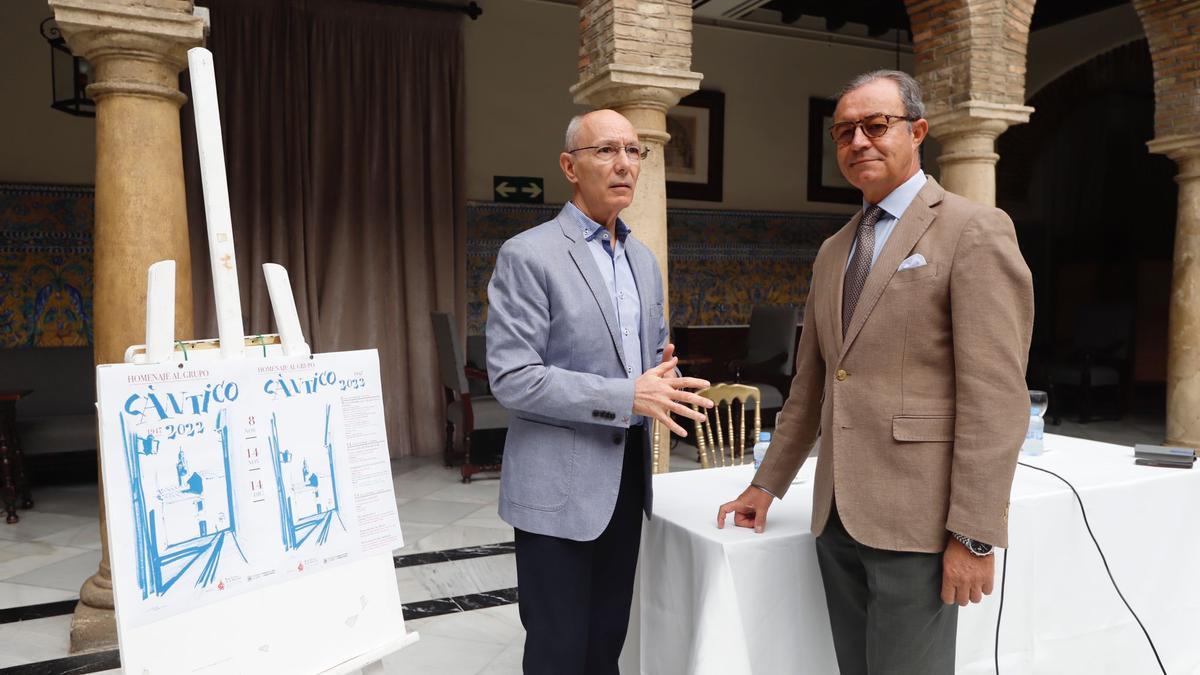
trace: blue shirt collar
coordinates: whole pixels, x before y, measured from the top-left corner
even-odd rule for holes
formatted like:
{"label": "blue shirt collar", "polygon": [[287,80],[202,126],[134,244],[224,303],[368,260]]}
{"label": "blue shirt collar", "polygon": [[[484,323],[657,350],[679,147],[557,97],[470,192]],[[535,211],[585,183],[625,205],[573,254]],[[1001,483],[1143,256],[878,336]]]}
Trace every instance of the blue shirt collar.
{"label": "blue shirt collar", "polygon": [[[586,215],[576,206],[572,202],[568,201],[565,208],[575,219],[581,228],[582,233],[587,241],[591,241],[595,239],[599,233],[605,229],[601,224],[593,220]],[[618,238],[623,244],[631,230],[618,216],[616,223],[616,230]]]}
{"label": "blue shirt collar", "polygon": [[[912,177],[895,189],[879,202],[878,206],[890,216],[899,220],[927,181],[927,178],[923,171],[919,170]],[[870,206],[864,199],[863,206],[864,213]]]}

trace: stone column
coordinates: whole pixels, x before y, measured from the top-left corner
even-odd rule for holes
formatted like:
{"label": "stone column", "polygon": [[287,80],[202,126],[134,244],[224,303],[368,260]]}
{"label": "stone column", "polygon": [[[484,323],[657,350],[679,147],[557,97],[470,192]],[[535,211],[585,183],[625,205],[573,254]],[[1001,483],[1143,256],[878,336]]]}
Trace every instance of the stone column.
{"label": "stone column", "polygon": [[942,152],[937,161],[940,171],[940,183],[948,190],[977,202],[991,206],[995,206],[995,169],[999,156],[995,151],[995,139],[1011,125],[1027,122],[1033,109],[1027,106],[968,101],[946,111],[927,115],[931,135],[941,143]]}
{"label": "stone column", "polygon": [[1200,447],[1200,133],[1156,139],[1147,143],[1151,152],[1166,154],[1178,164],[1179,170],[1175,180],[1179,185],[1173,272],[1169,309],[1167,375],[1166,444],[1196,448]]}
{"label": "stone column", "polygon": [[[570,90],[576,103],[617,110],[627,117],[650,152],[642,164],[634,202],[622,214],[639,240],[648,246],[656,256],[663,278],[665,317],[670,328],[668,293],[668,252],[665,177],[663,148],[670,138],[666,130],[666,111],[686,95],[698,89],[702,75],[691,71],[692,13],[690,0],[580,0],[581,29],[580,79]],[[660,454],[659,471],[669,470],[669,450]]]}
{"label": "stone column", "polygon": [[931,135],[942,144],[942,154],[938,159],[941,183],[948,190],[989,206],[995,204],[995,138],[1011,125],[1027,122],[1033,109],[1024,105],[1027,43],[1035,0],[905,0],[912,28],[917,79],[922,83]]}
{"label": "stone column", "polygon": [[1200,0],[1134,0],[1133,4],[1144,27],[1152,59],[1155,93],[1155,138],[1148,143],[1149,151],[1167,155],[1177,163],[1178,203],[1168,333],[1166,443],[1200,448],[1200,268],[1200,132],[1200,64],[1195,53],[1196,35],[1200,30]]}
{"label": "stone column", "polygon": [[[178,112],[186,97],[178,90],[178,76],[186,65],[186,50],[204,43],[204,21],[192,15],[193,2],[182,0],[48,0],[56,21],[72,52],[89,60],[96,77],[87,94],[96,102],[96,141],[94,327],[96,364],[120,363],[127,346],[144,342],[147,267],[157,260],[174,259],[177,265],[175,330],[178,338],[191,339],[193,328],[190,257]],[[100,529],[103,556],[98,571],[82,585],[71,629],[71,652],[114,647],[117,643],[101,478]]]}

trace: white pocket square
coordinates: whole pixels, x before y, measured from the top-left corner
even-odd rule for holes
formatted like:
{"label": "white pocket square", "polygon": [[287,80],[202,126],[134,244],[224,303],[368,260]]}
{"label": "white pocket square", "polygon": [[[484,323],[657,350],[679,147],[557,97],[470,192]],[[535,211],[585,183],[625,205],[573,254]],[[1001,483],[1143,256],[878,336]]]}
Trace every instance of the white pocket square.
{"label": "white pocket square", "polygon": [[921,267],[927,265],[927,262],[923,256],[924,255],[918,253],[906,258],[900,265],[897,270],[898,271]]}

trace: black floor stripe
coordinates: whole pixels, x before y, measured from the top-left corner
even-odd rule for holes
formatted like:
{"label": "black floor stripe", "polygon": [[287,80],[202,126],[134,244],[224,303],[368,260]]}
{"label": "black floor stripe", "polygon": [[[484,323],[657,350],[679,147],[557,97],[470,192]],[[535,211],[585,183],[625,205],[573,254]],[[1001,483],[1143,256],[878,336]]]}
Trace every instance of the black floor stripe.
{"label": "black floor stripe", "polygon": [[76,599],[0,609],[0,624],[51,617],[72,613],[78,602]]}
{"label": "black floor stripe", "polygon": [[394,556],[394,563],[396,568],[430,564],[508,554],[515,553],[515,542],[510,541],[501,543],[425,552]]}
{"label": "black floor stripe", "polygon": [[415,602],[403,605],[403,614],[406,621],[433,617],[447,614],[507,605],[516,603],[518,599],[517,594],[517,588],[509,588],[494,591]]}
{"label": "black floor stripe", "polygon": [[0,675],[81,675],[119,668],[120,664],[119,652],[115,650],[87,653],[56,659],[8,667],[0,670]]}

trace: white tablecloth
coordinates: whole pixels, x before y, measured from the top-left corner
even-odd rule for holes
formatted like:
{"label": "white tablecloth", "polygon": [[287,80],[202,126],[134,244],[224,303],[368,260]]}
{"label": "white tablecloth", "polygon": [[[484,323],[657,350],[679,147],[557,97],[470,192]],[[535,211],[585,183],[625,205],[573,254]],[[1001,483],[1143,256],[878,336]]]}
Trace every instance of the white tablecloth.
{"label": "white tablecloth", "polygon": [[[716,509],[746,487],[754,471],[748,466],[666,474],[655,477],[655,514],[644,530],[630,631],[622,661],[622,672],[652,675],[837,673],[836,662],[810,526],[812,479],[815,461],[809,461],[785,500],[773,504],[764,534],[732,526],[732,517],[724,530],[715,528]],[[1054,477],[1018,465],[1010,510],[1010,548],[1000,641],[1000,673],[1121,674],[1159,673],[1152,651],[1110,583],[1069,488]],[[1200,673],[1200,489],[1200,471],[1134,466],[1131,448],[1047,434],[1047,454],[1021,460],[1061,474],[1079,490],[1091,524],[1121,590],[1149,631],[1169,674]],[[997,559],[996,590],[980,604],[960,609],[956,669],[960,673],[992,673],[1002,557]]]}

